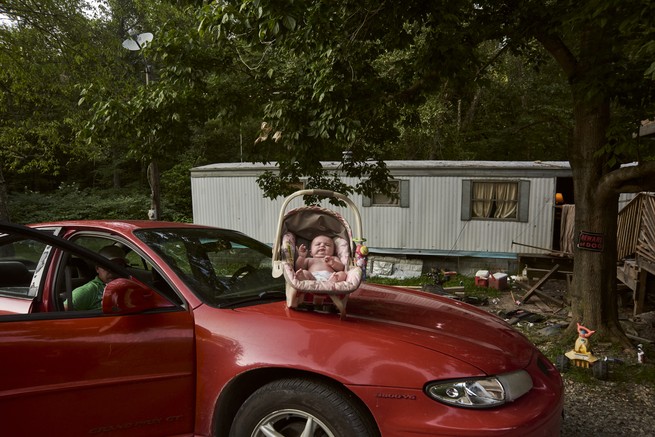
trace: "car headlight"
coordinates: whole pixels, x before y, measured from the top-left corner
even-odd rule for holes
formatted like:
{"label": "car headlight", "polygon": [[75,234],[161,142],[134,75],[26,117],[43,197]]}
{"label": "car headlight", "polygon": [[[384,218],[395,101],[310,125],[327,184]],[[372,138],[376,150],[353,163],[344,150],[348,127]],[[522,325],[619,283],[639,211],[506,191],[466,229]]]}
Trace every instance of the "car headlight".
{"label": "car headlight", "polygon": [[518,371],[492,377],[456,380],[444,381],[431,383],[426,386],[426,393],[431,397],[441,402],[455,406],[471,408],[492,408],[514,400],[526,393],[532,388],[532,379],[525,370]]}

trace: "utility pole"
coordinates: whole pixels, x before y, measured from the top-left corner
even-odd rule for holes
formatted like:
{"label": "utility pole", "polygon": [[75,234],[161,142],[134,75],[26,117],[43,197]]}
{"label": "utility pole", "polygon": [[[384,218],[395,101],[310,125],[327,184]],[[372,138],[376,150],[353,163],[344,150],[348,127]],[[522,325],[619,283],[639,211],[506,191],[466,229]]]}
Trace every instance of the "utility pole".
{"label": "utility pole", "polygon": [[[151,204],[148,213],[149,220],[161,220],[160,181],[160,175],[157,161],[155,156],[151,156],[151,161],[147,169],[147,177],[151,192]],[[150,71],[150,67],[142,50],[148,43],[152,41],[153,37],[153,33],[143,33],[139,34],[130,34],[131,37],[122,42],[123,47],[131,51],[141,51],[145,68],[145,85],[148,86],[150,81],[149,75]],[[149,135],[148,142],[150,143],[153,141]],[[150,146],[149,150],[153,150]]]}

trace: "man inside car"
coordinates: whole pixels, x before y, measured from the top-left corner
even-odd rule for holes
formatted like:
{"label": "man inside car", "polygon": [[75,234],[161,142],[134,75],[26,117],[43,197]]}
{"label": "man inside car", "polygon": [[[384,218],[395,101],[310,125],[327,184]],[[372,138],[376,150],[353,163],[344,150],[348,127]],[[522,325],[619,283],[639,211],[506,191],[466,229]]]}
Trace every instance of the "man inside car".
{"label": "man inside car", "polygon": [[[76,288],[72,292],[72,306],[66,301],[64,304],[67,310],[92,310],[101,309],[103,292],[106,284],[117,278],[114,272],[107,270],[103,266],[96,265],[95,269],[97,276],[87,283]],[[123,251],[117,246],[110,245],[102,248],[98,253],[112,262],[124,267],[128,265],[125,259]]]}

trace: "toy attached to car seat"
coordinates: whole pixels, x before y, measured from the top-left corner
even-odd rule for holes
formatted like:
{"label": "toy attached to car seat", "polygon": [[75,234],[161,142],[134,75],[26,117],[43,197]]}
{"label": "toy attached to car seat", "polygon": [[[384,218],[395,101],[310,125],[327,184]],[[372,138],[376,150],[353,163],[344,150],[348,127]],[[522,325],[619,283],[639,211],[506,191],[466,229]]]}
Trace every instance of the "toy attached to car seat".
{"label": "toy attached to car seat", "polygon": [[[300,190],[287,197],[281,209],[275,242],[273,248],[273,277],[285,276],[287,304],[289,308],[325,311],[337,310],[343,319],[346,314],[345,308],[349,294],[358,288],[363,278],[368,249],[361,245],[355,246],[355,241],[361,242],[365,241],[361,236],[361,220],[358,209],[352,201],[342,194],[326,190]],[[295,264],[298,254],[296,249],[302,245],[309,247],[311,241],[319,235],[327,236],[334,241],[334,254],[344,266],[346,277],[343,281],[307,280],[305,275],[297,275]],[[285,212],[290,200],[302,196],[317,196],[337,199],[344,202],[353,212],[356,223],[357,238],[353,239],[350,226],[341,215],[332,210],[317,206],[304,206]],[[358,263],[354,262],[358,255]],[[359,248],[359,255],[355,254]]]}
{"label": "toy attached to car seat", "polygon": [[362,269],[362,280],[366,280],[366,270],[368,258],[368,254],[369,252],[368,247],[363,244],[366,240],[362,239],[360,240],[354,240],[356,244],[356,248],[355,252],[356,256],[356,265]]}

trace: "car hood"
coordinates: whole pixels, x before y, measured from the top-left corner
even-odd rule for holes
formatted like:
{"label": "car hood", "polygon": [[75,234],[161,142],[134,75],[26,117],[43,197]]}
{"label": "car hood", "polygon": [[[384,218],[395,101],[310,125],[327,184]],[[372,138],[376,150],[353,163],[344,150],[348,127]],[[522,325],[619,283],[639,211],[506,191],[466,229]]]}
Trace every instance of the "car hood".
{"label": "car hood", "polygon": [[393,336],[395,340],[405,342],[449,356],[465,362],[479,369],[486,374],[497,374],[526,367],[530,361],[534,352],[534,347],[524,336],[516,331],[502,319],[488,312],[453,299],[415,290],[366,284],[350,296],[347,306],[347,319],[365,324],[366,329],[388,337]]}

